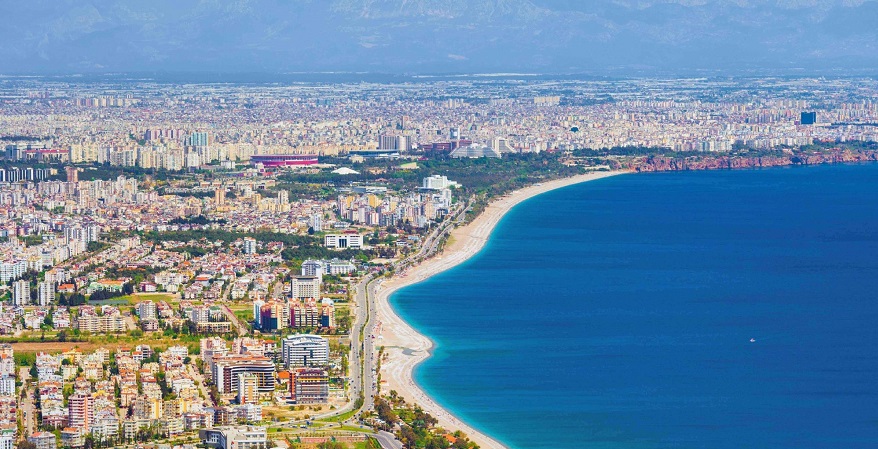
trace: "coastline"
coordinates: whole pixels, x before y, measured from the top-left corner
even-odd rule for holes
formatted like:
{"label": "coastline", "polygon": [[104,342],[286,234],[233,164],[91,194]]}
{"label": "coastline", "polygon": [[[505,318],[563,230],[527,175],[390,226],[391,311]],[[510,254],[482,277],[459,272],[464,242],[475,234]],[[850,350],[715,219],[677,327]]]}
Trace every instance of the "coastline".
{"label": "coastline", "polygon": [[496,226],[506,213],[521,202],[544,193],[567,186],[632,172],[624,170],[605,172],[595,172],[551,181],[517,190],[504,197],[492,201],[477,218],[465,226],[454,229],[451,234],[452,239],[441,253],[409,269],[405,277],[396,275],[380,284],[376,292],[375,302],[378,324],[376,346],[383,346],[385,357],[381,364],[382,393],[394,390],[408,402],[417,404],[437,419],[439,426],[451,431],[460,430],[483,449],[502,449],[506,446],[470,426],[436,403],[413,379],[413,369],[430,356],[433,348],[433,341],[421,334],[398,315],[389,302],[390,296],[399,289],[421,282],[435,275],[458,265],[481,251]]}

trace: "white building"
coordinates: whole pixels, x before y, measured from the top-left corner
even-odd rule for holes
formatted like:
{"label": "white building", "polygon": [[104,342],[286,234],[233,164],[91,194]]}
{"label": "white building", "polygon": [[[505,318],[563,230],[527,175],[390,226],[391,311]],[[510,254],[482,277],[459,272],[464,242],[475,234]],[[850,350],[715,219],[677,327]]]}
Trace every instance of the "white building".
{"label": "white building", "polygon": [[316,298],[320,298],[320,285],[321,281],[319,277],[305,276],[299,276],[293,278],[291,282],[291,297],[299,299]]}
{"label": "white building", "polygon": [[8,376],[0,377],[0,396],[15,396],[15,377],[6,375]]}
{"label": "white building", "polygon": [[38,302],[40,306],[47,306],[54,301],[55,297],[55,291],[54,284],[50,282],[40,282],[38,285]]}
{"label": "white building", "polygon": [[23,280],[18,280],[13,283],[13,305],[23,305],[30,304],[31,299],[30,296],[30,286],[29,281]]}
{"label": "white building", "polygon": [[257,251],[257,243],[255,239],[247,237],[243,241],[243,250],[245,254],[255,254]]}
{"label": "white building", "polygon": [[438,175],[428,177],[424,178],[423,179],[422,187],[425,189],[438,190],[460,186],[457,182],[448,180],[447,176]]}
{"label": "white building", "polygon": [[157,315],[157,308],[156,304],[150,301],[146,301],[139,303],[136,307],[137,315],[141,320],[152,319],[156,319]]}
{"label": "white building", "polygon": [[349,248],[354,249],[359,249],[363,247],[363,236],[355,233],[346,233],[344,234],[327,234],[324,238],[324,245],[329,248],[341,249],[345,249]]}
{"label": "white building", "polygon": [[324,262],[319,260],[307,260],[302,263],[301,270],[301,275],[303,276],[316,277],[322,280],[322,276],[326,273],[326,268]]}
{"label": "white building", "polygon": [[328,340],[319,336],[303,334],[289,336],[282,340],[282,355],[284,364],[286,368],[295,367],[312,367],[323,366],[328,362],[329,352],[329,345]]}
{"label": "white building", "polygon": [[219,427],[212,429],[203,429],[199,431],[199,436],[203,443],[216,449],[268,449],[267,445],[266,428],[255,426],[244,426],[240,427]]}

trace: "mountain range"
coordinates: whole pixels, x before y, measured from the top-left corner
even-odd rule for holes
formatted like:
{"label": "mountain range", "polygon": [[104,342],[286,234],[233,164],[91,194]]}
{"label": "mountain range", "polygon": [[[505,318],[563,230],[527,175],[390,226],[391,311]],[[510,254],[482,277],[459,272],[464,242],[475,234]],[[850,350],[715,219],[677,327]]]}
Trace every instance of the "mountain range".
{"label": "mountain range", "polygon": [[357,71],[390,74],[504,72],[615,74],[778,73],[875,73],[878,65],[878,0],[229,0],[6,0],[0,6],[0,74],[164,71],[175,72],[288,72]]}

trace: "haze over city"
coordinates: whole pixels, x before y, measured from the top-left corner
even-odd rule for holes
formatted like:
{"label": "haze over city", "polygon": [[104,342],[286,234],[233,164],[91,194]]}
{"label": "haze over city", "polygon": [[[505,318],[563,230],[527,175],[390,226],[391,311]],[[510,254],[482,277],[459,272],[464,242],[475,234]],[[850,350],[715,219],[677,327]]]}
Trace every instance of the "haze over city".
{"label": "haze over city", "polygon": [[500,72],[573,73],[600,75],[785,74],[873,74],[878,58],[878,2],[871,0],[664,0],[594,0],[246,0],[224,1],[188,0],[101,0],[79,1],[36,0],[24,2],[5,2],[0,11],[0,72],[8,74],[103,72],[284,72],[349,71],[399,74]]}

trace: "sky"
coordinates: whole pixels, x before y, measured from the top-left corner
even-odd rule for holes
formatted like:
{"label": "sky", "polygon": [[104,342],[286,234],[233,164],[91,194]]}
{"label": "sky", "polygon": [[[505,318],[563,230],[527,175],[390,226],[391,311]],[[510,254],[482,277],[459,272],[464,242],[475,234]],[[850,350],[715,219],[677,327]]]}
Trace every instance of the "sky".
{"label": "sky", "polygon": [[523,73],[576,73],[597,75],[720,74],[878,74],[878,0],[304,0],[0,0],[0,74],[41,74],[126,72],[277,73],[334,71],[403,74],[514,72]]}

